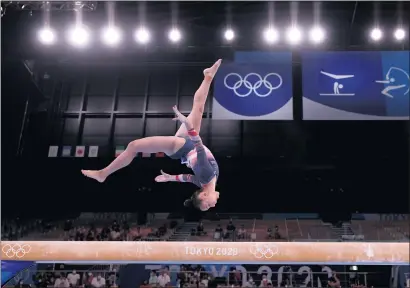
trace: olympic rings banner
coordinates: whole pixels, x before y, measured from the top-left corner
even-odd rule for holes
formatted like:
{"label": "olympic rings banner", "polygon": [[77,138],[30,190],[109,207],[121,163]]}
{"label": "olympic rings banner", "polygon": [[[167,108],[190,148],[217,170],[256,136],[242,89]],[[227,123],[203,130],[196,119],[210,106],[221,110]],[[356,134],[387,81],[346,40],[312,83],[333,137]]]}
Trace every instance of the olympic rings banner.
{"label": "olympic rings banner", "polygon": [[303,103],[303,120],[408,120],[410,111],[409,92],[410,81],[409,74],[409,51],[384,52],[367,51],[369,52],[322,52],[302,53]]}
{"label": "olympic rings banner", "polygon": [[213,119],[248,120],[293,120],[292,83],[292,57],[291,53],[269,52],[270,53],[258,52],[236,52],[234,63],[223,63],[218,72],[215,78],[213,104]]}
{"label": "olympic rings banner", "polygon": [[63,262],[68,261],[119,261],[148,264],[153,263],[195,263],[232,264],[236,263],[243,264],[265,263],[288,264],[318,263],[337,264],[360,264],[409,265],[409,243],[376,243],[354,242],[222,242],[101,242],[81,242],[61,241],[28,242],[1,242],[2,259],[6,260]]}

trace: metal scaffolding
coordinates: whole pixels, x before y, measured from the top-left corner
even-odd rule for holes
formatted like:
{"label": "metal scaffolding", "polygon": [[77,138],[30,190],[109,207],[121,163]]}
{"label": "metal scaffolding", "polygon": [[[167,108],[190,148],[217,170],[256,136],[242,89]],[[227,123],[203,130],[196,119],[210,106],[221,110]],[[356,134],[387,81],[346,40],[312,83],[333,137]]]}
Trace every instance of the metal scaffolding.
{"label": "metal scaffolding", "polygon": [[21,10],[30,11],[43,10],[47,9],[53,11],[74,11],[81,10],[86,12],[89,11],[95,11],[97,7],[97,1],[77,1],[73,2],[63,1],[45,1],[41,2],[33,1],[2,1],[1,6],[1,16],[3,16],[8,9]]}

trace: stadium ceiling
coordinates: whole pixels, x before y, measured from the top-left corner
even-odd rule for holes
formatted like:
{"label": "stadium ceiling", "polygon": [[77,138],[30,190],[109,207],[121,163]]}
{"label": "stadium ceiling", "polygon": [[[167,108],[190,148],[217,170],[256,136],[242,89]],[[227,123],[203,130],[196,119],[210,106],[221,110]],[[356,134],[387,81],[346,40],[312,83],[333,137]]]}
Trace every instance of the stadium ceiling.
{"label": "stadium ceiling", "polygon": [[[404,16],[410,14],[410,2],[382,2],[348,1],[344,2],[332,1],[325,2],[303,1],[295,2],[273,1],[241,1],[231,2],[187,1],[177,2],[155,1],[122,1],[114,2],[86,1],[82,2],[54,1],[45,2],[25,1],[18,2],[7,1],[2,3],[3,11],[7,13],[2,19],[3,31],[7,32],[8,51],[15,55],[35,55],[40,54],[49,57],[53,55],[69,55],[78,56],[76,48],[69,44],[72,34],[89,36],[88,54],[111,53],[109,49],[118,48],[121,55],[159,51],[173,52],[192,51],[214,51],[218,49],[266,50],[301,49],[359,50],[377,49],[386,50],[408,49],[409,18]],[[294,27],[298,28],[301,39],[298,44],[289,44],[290,32]],[[311,35],[321,34],[315,30],[322,30],[325,37],[318,43],[311,41]],[[74,20],[80,14],[83,26],[73,32]],[[178,29],[180,41],[175,40],[171,32]],[[278,38],[275,42],[264,38]],[[88,13],[72,13],[80,10]],[[47,9],[52,13],[44,13]]]}

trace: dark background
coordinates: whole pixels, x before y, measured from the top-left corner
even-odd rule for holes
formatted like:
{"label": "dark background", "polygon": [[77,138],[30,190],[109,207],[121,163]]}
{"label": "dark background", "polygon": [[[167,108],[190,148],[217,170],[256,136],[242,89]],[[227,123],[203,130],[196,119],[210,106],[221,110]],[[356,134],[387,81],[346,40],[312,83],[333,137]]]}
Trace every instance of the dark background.
{"label": "dark background", "polygon": [[[270,50],[282,51],[291,48],[283,44],[270,49],[260,41],[261,29],[267,22],[268,3],[183,2],[178,4],[162,3],[148,3],[146,20],[155,32],[155,41],[144,49],[128,40],[120,47],[112,51],[95,43],[87,51],[79,51],[64,45],[48,48],[39,45],[35,40],[35,29],[41,26],[41,12],[8,10],[2,20],[2,209],[6,215],[24,212],[44,214],[67,211],[141,211],[160,212],[181,211],[183,200],[196,189],[189,184],[156,184],[153,180],[161,168],[170,173],[189,171],[177,162],[169,159],[136,159],[130,166],[112,176],[102,185],[82,177],[80,168],[101,168],[112,160],[116,145],[125,145],[131,140],[153,135],[173,135],[177,129],[170,112],[172,105],[178,104],[181,111],[189,112],[193,95],[202,78],[202,70],[218,58],[232,59],[235,51]],[[212,120],[212,90],[205,111],[201,133],[205,143],[217,157],[221,171],[218,189],[222,195],[215,212],[229,212],[409,212],[409,123],[404,121],[330,121],[302,121],[299,50],[294,49],[293,63],[294,85],[294,121],[230,121]],[[394,28],[400,15],[408,15],[409,3],[328,3],[322,3],[322,20],[329,33],[329,41],[319,49],[332,50],[395,50],[408,49],[408,43],[398,44],[388,38],[380,45],[369,44],[365,35],[373,23],[373,15],[378,14],[387,33]],[[47,159],[48,145],[99,145],[99,159]],[[136,3],[117,3],[117,20],[129,35],[136,26],[139,8]],[[171,21],[171,8],[178,11],[178,23],[184,33],[184,41],[175,48],[167,43],[164,34]],[[106,20],[103,3],[99,3],[96,11],[85,13],[84,20],[95,30]],[[289,3],[275,3],[275,21],[280,28],[289,22]],[[240,35],[235,44],[228,45],[221,40],[221,32],[228,19]],[[73,18],[72,11],[54,11],[52,15],[54,26],[61,31]],[[299,23],[312,23],[312,3],[299,3]],[[297,49],[314,49],[307,45]]]}

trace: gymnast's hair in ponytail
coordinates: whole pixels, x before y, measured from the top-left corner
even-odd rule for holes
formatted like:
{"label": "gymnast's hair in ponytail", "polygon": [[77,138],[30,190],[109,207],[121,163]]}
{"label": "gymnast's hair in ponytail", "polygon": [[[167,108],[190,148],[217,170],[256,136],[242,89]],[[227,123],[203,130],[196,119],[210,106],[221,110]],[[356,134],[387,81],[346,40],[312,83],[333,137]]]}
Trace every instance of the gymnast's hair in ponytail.
{"label": "gymnast's hair in ponytail", "polygon": [[184,206],[186,207],[190,207],[194,204],[192,204],[192,200],[190,199],[186,199],[184,202]]}
{"label": "gymnast's hair in ponytail", "polygon": [[198,198],[199,195],[202,191],[202,189],[201,189],[197,191],[193,193],[193,194],[190,198],[185,200],[184,202],[184,206],[187,207],[194,207],[198,209],[200,209],[201,203],[203,201]]}

